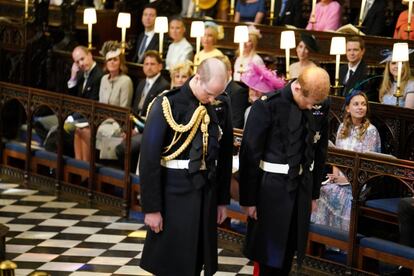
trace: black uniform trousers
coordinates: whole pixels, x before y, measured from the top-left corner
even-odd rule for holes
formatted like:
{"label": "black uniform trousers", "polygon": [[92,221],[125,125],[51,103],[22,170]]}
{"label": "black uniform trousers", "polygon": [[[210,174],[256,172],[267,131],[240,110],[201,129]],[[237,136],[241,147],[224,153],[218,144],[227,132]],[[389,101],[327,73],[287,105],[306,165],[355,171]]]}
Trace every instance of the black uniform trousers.
{"label": "black uniform trousers", "polygon": [[295,203],[293,209],[290,225],[290,229],[293,230],[289,232],[288,240],[285,254],[284,258],[283,267],[279,268],[272,267],[265,264],[259,263],[259,276],[288,276],[291,270],[292,265],[292,261],[297,247],[297,229],[298,211],[297,204],[298,196],[296,193]]}

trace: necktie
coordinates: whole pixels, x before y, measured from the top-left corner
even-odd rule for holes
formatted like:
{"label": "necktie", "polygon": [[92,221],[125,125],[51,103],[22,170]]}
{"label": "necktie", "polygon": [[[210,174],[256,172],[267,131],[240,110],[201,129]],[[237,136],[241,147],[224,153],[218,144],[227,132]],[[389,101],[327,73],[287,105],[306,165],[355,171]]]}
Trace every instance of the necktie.
{"label": "necktie", "polygon": [[143,40],[141,42],[138,52],[138,61],[140,61],[141,60],[146,48],[146,43],[148,36],[146,35],[144,35]]}
{"label": "necktie", "polygon": [[279,13],[279,17],[283,16],[285,11],[287,2],[289,0],[282,0],[281,4],[281,8]]}
{"label": "necktie", "polygon": [[348,81],[351,79],[354,73],[354,71],[350,69],[349,72]]}
{"label": "necktie", "polygon": [[82,94],[84,90],[87,83],[88,78],[89,76],[89,72],[84,72],[83,77],[84,75],[84,80],[82,88]]}
{"label": "necktie", "polygon": [[140,101],[138,105],[138,110],[140,114],[143,113],[141,112],[147,95],[149,90],[150,85],[149,81],[146,81],[146,83],[142,92]]}
{"label": "necktie", "polygon": [[364,21],[369,10],[372,6],[374,1],[372,0],[367,0],[366,5],[365,3],[364,11],[362,19]]}

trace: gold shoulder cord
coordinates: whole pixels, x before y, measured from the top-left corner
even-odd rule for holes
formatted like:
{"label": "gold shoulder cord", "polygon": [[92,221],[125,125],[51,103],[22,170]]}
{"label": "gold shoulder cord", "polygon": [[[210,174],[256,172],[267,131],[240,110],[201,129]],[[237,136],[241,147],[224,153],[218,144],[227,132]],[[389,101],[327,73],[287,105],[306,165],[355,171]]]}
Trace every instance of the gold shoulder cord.
{"label": "gold shoulder cord", "polygon": [[[169,126],[175,131],[174,136],[170,144],[171,145],[166,146],[163,153],[166,154],[161,158],[166,161],[175,159],[178,156],[189,146],[191,142],[194,138],[197,131],[199,127],[202,132],[203,136],[203,160],[207,153],[208,139],[208,125],[210,122],[210,118],[205,107],[200,104],[194,112],[192,116],[190,121],[185,125],[176,123],[172,115],[171,107],[168,98],[164,96],[162,104],[163,112],[165,118]],[[189,131],[190,132],[186,139],[183,143],[176,151],[169,154],[168,153],[173,146],[180,140],[182,134]]]}

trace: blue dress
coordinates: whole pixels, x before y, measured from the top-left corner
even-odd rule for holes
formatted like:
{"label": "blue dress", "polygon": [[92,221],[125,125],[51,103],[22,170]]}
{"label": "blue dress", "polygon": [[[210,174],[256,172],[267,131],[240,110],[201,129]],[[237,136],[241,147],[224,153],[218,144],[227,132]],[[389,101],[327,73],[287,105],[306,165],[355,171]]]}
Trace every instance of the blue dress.
{"label": "blue dress", "polygon": [[[396,82],[393,82],[389,92],[384,95],[382,100],[382,104],[391,105],[396,105],[396,97],[394,97],[394,94],[396,90]],[[409,80],[404,90],[405,91],[402,91],[403,96],[399,98],[399,105],[400,107],[404,107],[405,105],[405,101],[407,94],[412,93],[414,93],[414,82],[413,80]]]}
{"label": "blue dress", "polygon": [[259,0],[253,3],[245,3],[243,4],[241,0],[239,0],[236,5],[236,11],[240,13],[240,21],[243,22],[253,22],[255,21],[255,17],[258,12],[262,12],[264,13],[266,12],[265,7],[265,0]]}
{"label": "blue dress", "polygon": [[[345,231],[349,230],[350,217],[352,197],[352,190],[351,185],[340,185],[336,183],[329,183],[321,187],[319,200],[318,198],[316,210],[312,213],[311,220],[313,223],[325,225],[341,229]],[[362,139],[358,139],[357,135],[358,131],[358,127],[353,127],[349,136],[343,139],[336,138],[336,147],[341,149],[350,150],[358,152],[366,152],[368,151],[381,152],[381,143],[379,134],[375,126],[370,124],[365,135]],[[337,136],[338,138],[343,125],[342,123],[338,129]]]}

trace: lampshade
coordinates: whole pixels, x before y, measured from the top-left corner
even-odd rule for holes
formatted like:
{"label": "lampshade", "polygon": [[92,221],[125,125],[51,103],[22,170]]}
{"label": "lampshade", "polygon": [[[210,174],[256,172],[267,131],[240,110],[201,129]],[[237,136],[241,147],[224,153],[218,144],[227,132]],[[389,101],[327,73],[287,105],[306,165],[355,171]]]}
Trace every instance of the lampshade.
{"label": "lampshade", "polygon": [[202,21],[192,21],[191,26],[190,37],[200,37],[204,36],[204,27],[205,29],[204,22]]}
{"label": "lampshade", "polygon": [[237,43],[241,43],[248,42],[249,38],[248,27],[244,25],[245,26],[235,26],[234,35],[234,42]]}
{"label": "lampshade", "polygon": [[154,32],[159,33],[164,33],[168,32],[168,18],[163,16],[159,16],[161,17],[156,17],[155,21]]}
{"label": "lampshade", "polygon": [[97,17],[95,8],[85,8],[84,10],[83,19],[83,23],[86,24],[93,24],[97,23]]}
{"label": "lampshade", "polygon": [[291,49],[296,47],[295,35],[294,31],[283,31],[281,32],[280,47],[282,49]]}
{"label": "lampshade", "polygon": [[401,61],[401,62],[405,61],[409,61],[409,54],[408,47],[408,43],[394,43],[393,48],[392,56],[392,60],[393,62],[397,62]]}
{"label": "lampshade", "polygon": [[345,37],[332,37],[331,41],[330,52],[331,55],[342,55],[346,54],[346,41]]}
{"label": "lampshade", "polygon": [[117,27],[120,28],[130,28],[131,22],[131,15],[130,13],[126,13],[120,12],[118,15],[117,23]]}
{"label": "lampshade", "polygon": [[405,3],[414,2],[414,0],[404,0],[401,2]]}

